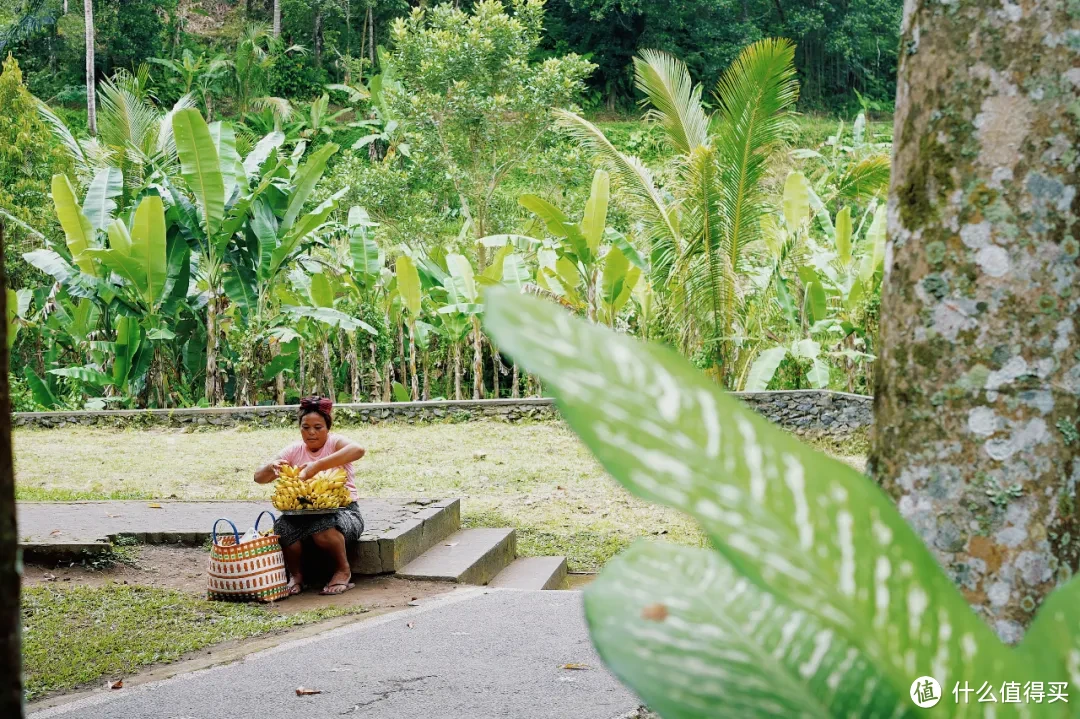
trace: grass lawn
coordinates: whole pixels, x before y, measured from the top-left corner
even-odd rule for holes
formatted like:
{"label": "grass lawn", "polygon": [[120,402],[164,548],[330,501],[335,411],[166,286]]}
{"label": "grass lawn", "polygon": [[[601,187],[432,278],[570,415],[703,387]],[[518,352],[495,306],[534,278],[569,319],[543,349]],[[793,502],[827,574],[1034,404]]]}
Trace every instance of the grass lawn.
{"label": "grass lawn", "polygon": [[[638,536],[654,536],[684,544],[701,546],[705,539],[691,520],[671,510],[636,499],[610,478],[572,432],[560,422],[510,424],[494,421],[415,425],[391,423],[341,430],[367,448],[369,454],[357,464],[357,484],[362,495],[377,497],[460,496],[465,526],[513,526],[517,530],[520,555],[565,554],[571,571],[594,571]],[[271,486],[255,485],[251,478],[256,467],[299,436],[294,429],[237,429],[190,433],[168,430],[71,429],[15,431],[17,498],[24,500],[118,499],[262,499],[270,496]],[[854,464],[861,467],[861,457],[846,457]]]}
{"label": "grass lawn", "polygon": [[23,634],[23,657],[27,700],[101,680],[119,678],[144,665],[174,661],[185,653],[228,640],[246,638],[359,611],[358,607],[321,609],[282,615],[261,606],[206,601],[188,592],[113,584],[100,587],[76,587],[68,589],[24,588],[22,600]]}

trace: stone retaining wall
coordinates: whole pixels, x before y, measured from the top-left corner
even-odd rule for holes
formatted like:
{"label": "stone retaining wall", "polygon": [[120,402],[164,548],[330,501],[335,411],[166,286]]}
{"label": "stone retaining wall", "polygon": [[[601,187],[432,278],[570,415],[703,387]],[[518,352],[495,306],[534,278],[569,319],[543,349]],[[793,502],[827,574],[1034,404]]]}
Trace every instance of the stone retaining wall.
{"label": "stone retaining wall", "polygon": [[[233,426],[243,425],[267,427],[292,425],[295,421],[296,405],[281,406],[195,408],[163,410],[127,410],[13,413],[14,427],[53,428],[75,426],[121,427],[173,427],[192,431],[200,427]],[[871,421],[871,397],[852,394],[812,390],[734,393],[764,416],[800,435],[843,437],[868,426]],[[344,426],[392,421],[413,422],[447,421],[452,422],[489,418],[508,422],[555,419],[559,415],[551,398],[340,404],[335,406],[335,423]]]}

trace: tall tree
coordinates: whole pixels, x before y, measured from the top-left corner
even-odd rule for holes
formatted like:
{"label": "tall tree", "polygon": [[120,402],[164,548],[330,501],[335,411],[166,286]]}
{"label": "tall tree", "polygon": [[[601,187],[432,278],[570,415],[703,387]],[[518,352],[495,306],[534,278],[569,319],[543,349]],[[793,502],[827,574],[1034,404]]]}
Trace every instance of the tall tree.
{"label": "tall tree", "polygon": [[281,11],[280,0],[273,0],[273,31],[272,29],[273,38],[276,39],[280,36],[281,28]]}
{"label": "tall tree", "polygon": [[[21,662],[20,595],[21,577],[15,509],[15,496],[9,384],[8,328],[5,320],[0,341],[0,679],[0,716],[22,719],[23,711],[22,671]],[[7,318],[9,297],[3,272],[4,223],[0,218],[0,315]]]}
{"label": "tall tree", "polygon": [[94,44],[95,35],[94,30],[93,7],[93,0],[84,0],[85,49],[86,55],[86,83],[88,118],[88,129],[91,135],[97,135],[96,114],[96,94],[95,71]]}
{"label": "tall tree", "polygon": [[870,469],[974,605],[1005,641],[1017,642],[1046,594],[1077,570],[1080,536],[1075,490],[1080,480],[1080,350],[1077,215],[1078,159],[1073,149],[1080,135],[1076,50],[1062,39],[1080,32],[1080,15],[1066,3],[1044,0],[1002,6],[990,0],[959,0],[948,5],[907,0],[896,103],[894,168],[892,179]]}

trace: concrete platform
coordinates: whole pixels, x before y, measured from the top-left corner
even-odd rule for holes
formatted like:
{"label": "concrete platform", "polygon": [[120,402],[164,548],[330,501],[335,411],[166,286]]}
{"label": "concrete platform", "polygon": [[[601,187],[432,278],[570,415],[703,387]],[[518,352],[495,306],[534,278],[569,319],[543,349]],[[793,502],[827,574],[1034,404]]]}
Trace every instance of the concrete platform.
{"label": "concrete platform", "polygon": [[[125,501],[49,502],[17,502],[18,535],[26,558],[31,561],[79,557],[108,551],[118,536],[131,536],[143,543],[200,545],[210,538],[213,522],[221,516],[233,520],[241,533],[250,527],[260,512],[273,509],[268,501],[216,501],[198,502],[129,500]],[[360,541],[350,549],[354,572],[361,574],[377,574],[396,571],[417,557],[426,549],[458,529],[460,525],[460,501],[456,499],[360,499],[360,510],[365,522],[365,532]],[[223,522],[219,530],[230,531]]]}
{"label": "concrete platform", "polygon": [[488,585],[495,588],[540,590],[559,590],[567,588],[567,565],[566,558],[562,556],[549,556],[545,557],[526,557],[516,559],[493,579]]}
{"label": "concrete platform", "polygon": [[509,528],[478,528],[458,531],[433,546],[417,559],[397,572],[397,576],[408,579],[420,579],[482,585],[488,582],[513,561],[516,555],[516,530]]}

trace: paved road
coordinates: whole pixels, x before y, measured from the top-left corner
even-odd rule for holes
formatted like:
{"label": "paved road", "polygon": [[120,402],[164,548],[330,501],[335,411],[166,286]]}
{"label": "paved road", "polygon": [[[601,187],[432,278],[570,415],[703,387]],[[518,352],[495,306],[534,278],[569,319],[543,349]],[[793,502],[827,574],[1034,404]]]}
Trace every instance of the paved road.
{"label": "paved road", "polygon": [[[238,663],[187,674],[156,683],[94,695],[76,703],[31,714],[31,718],[101,719],[319,719],[344,716],[356,719],[407,719],[425,717],[444,719],[609,719],[625,716],[639,705],[638,699],[604,669],[587,636],[579,592],[498,590],[471,587],[428,602],[424,606],[364,621],[252,655]],[[298,686],[321,689],[323,694],[301,697],[294,693]],[[567,663],[586,664],[592,668],[572,671],[561,667]]]}

